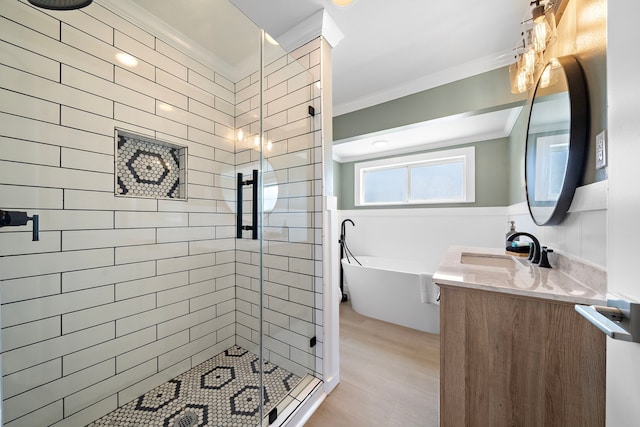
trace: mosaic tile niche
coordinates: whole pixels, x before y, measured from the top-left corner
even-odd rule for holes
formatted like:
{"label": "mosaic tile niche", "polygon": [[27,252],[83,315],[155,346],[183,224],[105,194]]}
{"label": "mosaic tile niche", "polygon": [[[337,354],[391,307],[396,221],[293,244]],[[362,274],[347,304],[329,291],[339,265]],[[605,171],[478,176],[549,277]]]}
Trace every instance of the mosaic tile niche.
{"label": "mosaic tile niche", "polygon": [[164,199],[186,199],[186,148],[163,142],[139,135],[121,131],[116,132],[117,147],[116,172],[117,179],[115,191],[116,195],[134,197],[140,197]]}

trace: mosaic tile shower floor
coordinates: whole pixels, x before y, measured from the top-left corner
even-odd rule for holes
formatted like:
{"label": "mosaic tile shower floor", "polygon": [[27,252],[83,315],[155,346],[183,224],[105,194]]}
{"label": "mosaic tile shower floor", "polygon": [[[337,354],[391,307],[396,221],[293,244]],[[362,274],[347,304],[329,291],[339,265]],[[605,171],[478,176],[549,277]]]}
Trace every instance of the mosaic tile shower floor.
{"label": "mosaic tile shower floor", "polygon": [[[216,356],[154,389],[90,424],[89,427],[184,427],[196,426],[235,427],[254,427],[259,423],[260,407],[259,384],[259,361],[257,356],[238,346],[234,346]],[[300,382],[301,378],[269,362],[264,362],[264,394],[266,414]]]}

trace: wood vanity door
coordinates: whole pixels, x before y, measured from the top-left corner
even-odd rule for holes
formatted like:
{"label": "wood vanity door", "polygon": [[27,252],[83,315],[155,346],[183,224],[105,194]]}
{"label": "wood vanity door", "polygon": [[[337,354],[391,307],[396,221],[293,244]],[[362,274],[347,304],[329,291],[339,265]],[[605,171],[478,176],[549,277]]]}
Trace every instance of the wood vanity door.
{"label": "wood vanity door", "polygon": [[448,427],[466,426],[491,427],[509,426],[562,427],[605,426],[605,336],[576,313],[573,304],[510,296],[498,293],[441,286],[441,426]]}

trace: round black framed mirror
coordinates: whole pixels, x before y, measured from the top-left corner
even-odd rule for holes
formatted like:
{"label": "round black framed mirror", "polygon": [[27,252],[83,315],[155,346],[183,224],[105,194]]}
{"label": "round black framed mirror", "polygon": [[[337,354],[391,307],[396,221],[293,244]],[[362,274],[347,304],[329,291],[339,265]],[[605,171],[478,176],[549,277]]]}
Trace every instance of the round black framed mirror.
{"label": "round black framed mirror", "polygon": [[577,186],[582,176],[589,129],[589,104],[586,83],[582,68],[575,56],[565,56],[551,60],[546,64],[539,78],[532,98],[528,124],[526,144],[525,174],[527,201],[531,217],[537,225],[554,225],[561,222],[569,209]]}

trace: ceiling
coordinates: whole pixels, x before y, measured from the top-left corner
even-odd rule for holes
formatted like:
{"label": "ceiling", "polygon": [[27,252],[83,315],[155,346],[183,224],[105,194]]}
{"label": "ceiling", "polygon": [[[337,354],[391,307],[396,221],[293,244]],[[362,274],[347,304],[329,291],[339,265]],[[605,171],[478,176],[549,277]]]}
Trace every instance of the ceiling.
{"label": "ceiling", "polygon": [[[252,70],[257,39],[257,26],[263,28],[277,40],[301,22],[323,9],[345,36],[332,51],[334,116],[343,114],[491,70],[509,64],[513,59],[513,49],[519,41],[522,21],[529,16],[531,8],[528,0],[395,0],[356,0],[347,7],[337,7],[329,0],[133,0],[134,5],[176,29],[178,43],[187,43],[209,52],[232,73],[243,69]],[[451,132],[463,125],[473,133],[473,126],[478,125],[477,134],[486,133],[486,126],[477,118],[449,126]],[[440,134],[443,125],[437,120],[420,124],[438,128],[422,130],[422,134]],[[500,117],[506,119],[511,113],[484,117],[492,120],[494,130],[508,127],[508,122],[494,123]],[[443,136],[441,141],[461,141],[469,137],[453,133]],[[361,148],[365,147],[370,154],[390,150],[383,147],[374,148],[369,144],[357,144]],[[102,0],[112,5],[122,2]],[[377,135],[365,135],[361,138],[381,137]],[[450,122],[464,117],[450,117]]]}
{"label": "ceiling", "polygon": [[521,21],[530,16],[531,7],[528,0],[448,0],[444,1],[424,0],[356,0],[349,7],[337,7],[329,0],[230,0],[243,12],[277,39],[300,22],[324,8],[345,36],[333,50],[333,101],[334,115],[338,115],[484,72],[513,62],[513,49],[520,40]]}

